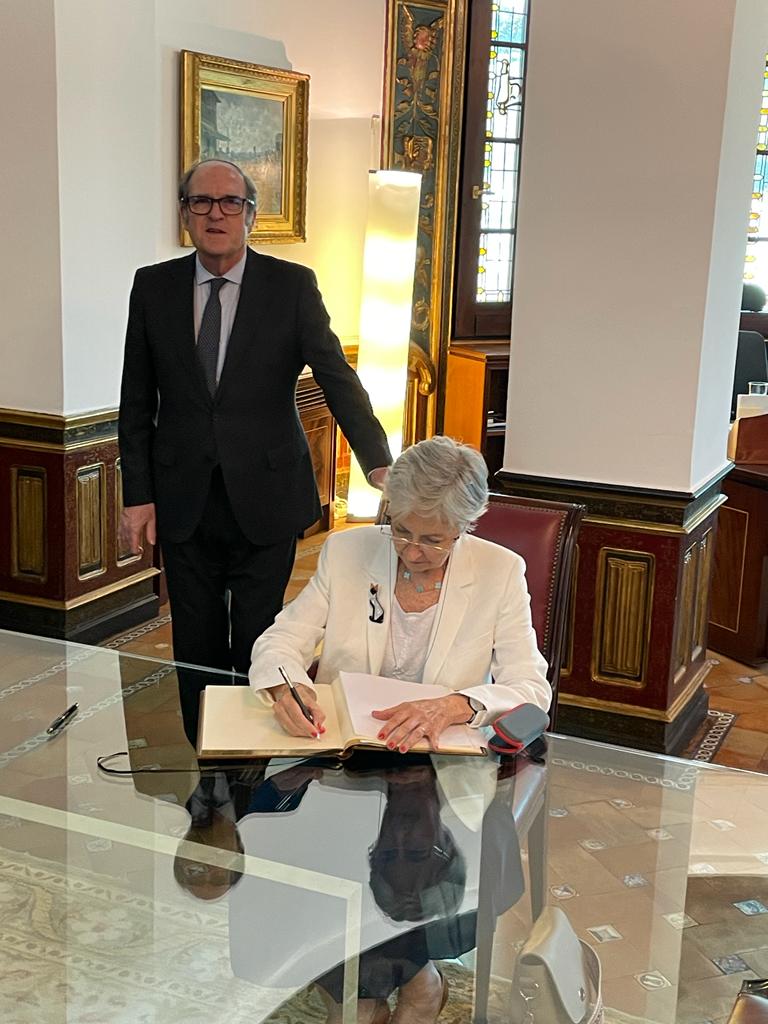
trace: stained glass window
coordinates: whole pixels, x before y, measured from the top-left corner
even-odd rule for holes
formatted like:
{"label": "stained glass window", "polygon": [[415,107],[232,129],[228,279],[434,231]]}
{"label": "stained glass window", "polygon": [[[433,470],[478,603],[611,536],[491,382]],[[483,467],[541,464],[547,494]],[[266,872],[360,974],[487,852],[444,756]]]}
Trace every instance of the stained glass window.
{"label": "stained glass window", "polygon": [[747,230],[747,251],[745,261],[744,280],[759,285],[768,293],[768,55],[764,75],[764,82],[758,130],[757,148],[753,184],[752,199]]}
{"label": "stained glass window", "polygon": [[528,0],[495,0],[492,4],[491,37],[489,41],[488,92],[487,98],[483,185],[476,296],[478,302],[510,302],[514,251],[523,93],[528,17]]}

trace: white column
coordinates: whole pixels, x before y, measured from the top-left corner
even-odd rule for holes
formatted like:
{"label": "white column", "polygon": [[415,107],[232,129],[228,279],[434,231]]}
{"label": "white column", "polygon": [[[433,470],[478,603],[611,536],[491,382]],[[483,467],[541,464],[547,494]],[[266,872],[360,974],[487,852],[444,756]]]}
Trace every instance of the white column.
{"label": "white column", "polygon": [[532,16],[514,285],[508,423],[504,468],[512,473],[691,492],[723,468],[741,292],[741,281],[765,50],[768,39],[768,5],[762,0],[675,0],[583,0],[537,0]]}
{"label": "white column", "polygon": [[31,0],[20,5],[16,0],[0,0],[0,137],[3,141],[0,183],[4,203],[2,237],[0,248],[0,363],[0,408],[18,408],[37,411],[61,411],[63,400],[60,263],[54,0]]}

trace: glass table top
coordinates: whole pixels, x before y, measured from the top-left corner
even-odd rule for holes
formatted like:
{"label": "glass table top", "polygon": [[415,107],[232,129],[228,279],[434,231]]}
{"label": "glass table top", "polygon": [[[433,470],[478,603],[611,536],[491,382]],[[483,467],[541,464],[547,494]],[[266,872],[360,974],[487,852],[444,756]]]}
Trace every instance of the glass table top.
{"label": "glass table top", "polygon": [[[692,1024],[725,1021],[743,979],[768,976],[768,777],[552,735],[543,766],[526,760],[356,755],[347,762],[280,760],[225,766],[200,765],[183,733],[174,663],[0,630],[0,1019],[9,1023],[210,1022],[293,1024],[326,1021],[328,997],[341,1006],[339,1020],[357,1021],[356,996],[375,998],[407,983],[426,963],[438,964],[450,987],[440,1021],[507,1022],[519,1019],[515,963],[542,905],[556,906],[600,960],[605,1021]],[[79,711],[57,735],[46,734],[47,725],[75,701]]]}

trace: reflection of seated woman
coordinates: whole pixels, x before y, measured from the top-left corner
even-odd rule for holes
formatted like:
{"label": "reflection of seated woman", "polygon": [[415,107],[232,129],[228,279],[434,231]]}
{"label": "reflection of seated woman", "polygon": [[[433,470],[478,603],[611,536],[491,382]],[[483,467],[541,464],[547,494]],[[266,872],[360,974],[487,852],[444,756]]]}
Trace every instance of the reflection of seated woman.
{"label": "reflection of seated woman", "polygon": [[[437,1019],[447,998],[447,984],[432,960],[457,957],[474,947],[474,913],[457,916],[465,892],[466,864],[449,829],[442,823],[434,769],[429,766],[402,767],[387,776],[387,803],[377,841],[369,851],[370,876],[369,882],[377,907],[394,922],[428,922],[361,954],[359,962],[359,983],[358,1020],[378,1024],[391,1020],[385,1000],[397,990],[397,1006],[391,1024],[430,1024]],[[340,1024],[342,1018],[343,964],[316,981],[328,1009],[328,1024]]]}
{"label": "reflection of seated woman", "polygon": [[321,640],[323,644],[316,676],[317,682],[331,682],[340,670],[365,672],[424,683],[439,683],[457,692],[438,699],[416,700],[374,712],[382,723],[380,738],[403,752],[425,737],[434,745],[445,728],[453,724],[484,725],[508,709],[526,701],[548,708],[551,698],[544,660],[536,647],[522,559],[512,551],[471,536],[468,532],[487,507],[487,468],[479,453],[446,437],[435,437],[407,449],[391,468],[386,486],[392,530],[364,527],[331,535],[323,548],[315,577],[254,644],[250,677],[252,689],[271,695],[276,718],[293,735],[316,734],[283,683],[279,684],[278,666],[285,666],[321,728],[324,718],[306,671]]}
{"label": "reflection of seated woman", "polygon": [[[199,822],[185,838],[232,851],[243,851],[234,804],[239,804],[247,820],[252,814],[267,813],[271,820],[258,823],[256,834],[266,839],[266,829],[274,829],[274,811],[293,812],[299,807],[311,782],[324,776],[336,795],[332,803],[342,808],[350,791],[363,795],[373,784],[372,801],[378,807],[376,795],[384,782],[387,802],[377,834],[368,852],[369,886],[378,911],[371,917],[369,900],[363,899],[363,935],[379,935],[378,943],[360,951],[358,1017],[359,1024],[383,1024],[390,1020],[386,999],[397,991],[397,1005],[391,1024],[430,1024],[437,1019],[447,996],[447,987],[433,960],[457,957],[475,946],[475,912],[458,913],[465,895],[468,865],[451,832],[442,819],[435,771],[429,764],[411,764],[373,778],[350,775],[338,780],[336,772],[303,764],[278,773],[250,788],[241,785],[236,773],[219,774],[215,783],[204,779],[188,807]],[[237,907],[247,915],[248,950],[233,949],[233,964],[248,964],[250,980],[269,984],[269,958],[255,936],[264,933],[278,960],[286,959],[279,949],[294,951],[300,945],[290,909],[282,904],[287,920],[271,918],[268,889],[258,888],[253,892],[238,892]],[[240,872],[196,862],[192,850],[182,841],[173,867],[178,883],[201,900],[223,895],[240,877]],[[327,1010],[329,1024],[342,1022],[343,963],[314,978]],[[306,894],[298,896],[304,930],[319,927],[322,903],[316,907]],[[506,823],[504,843],[517,843],[513,827]],[[357,852],[348,850],[347,866],[356,860]],[[237,942],[238,926],[231,926],[232,943]],[[272,920],[271,930],[265,933],[266,919]],[[318,857],[308,848],[308,861]],[[479,851],[468,850],[474,861]]]}

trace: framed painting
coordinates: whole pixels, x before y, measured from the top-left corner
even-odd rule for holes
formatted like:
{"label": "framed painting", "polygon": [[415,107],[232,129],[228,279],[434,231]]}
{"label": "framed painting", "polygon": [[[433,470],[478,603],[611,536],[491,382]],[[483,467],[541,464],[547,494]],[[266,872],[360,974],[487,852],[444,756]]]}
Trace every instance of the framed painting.
{"label": "framed painting", "polygon": [[[306,237],[306,187],[309,75],[247,63],[185,50],[181,52],[181,135],[180,154],[182,171],[198,160],[218,157],[238,164],[254,181],[257,191],[257,212],[248,241],[254,243],[303,241]],[[181,243],[191,245],[190,237],[181,224]]]}

